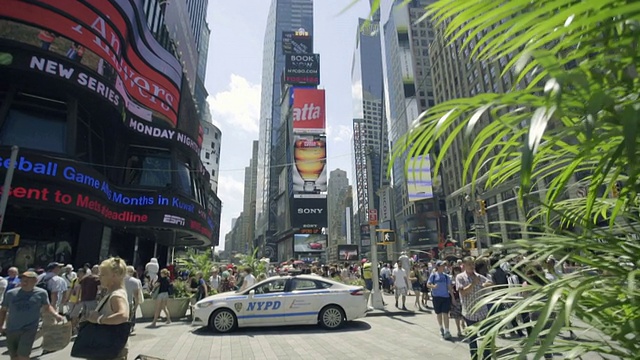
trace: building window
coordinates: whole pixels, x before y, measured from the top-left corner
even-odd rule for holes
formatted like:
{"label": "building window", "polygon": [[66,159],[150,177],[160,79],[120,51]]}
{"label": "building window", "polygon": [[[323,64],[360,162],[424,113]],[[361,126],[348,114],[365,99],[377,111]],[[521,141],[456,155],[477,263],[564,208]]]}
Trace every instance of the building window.
{"label": "building window", "polygon": [[219,134],[217,131],[214,135],[214,138],[217,139],[218,139],[219,135]]}
{"label": "building window", "polygon": [[176,166],[177,174],[177,187],[176,185],[177,190],[190,197],[194,197],[194,193],[192,183],[191,168],[188,162],[184,161],[178,161]]}
{"label": "building window", "polygon": [[14,103],[9,111],[0,131],[0,144],[8,146],[16,145],[23,148],[60,153],[66,153],[67,131],[67,103],[26,94],[17,94]]}
{"label": "building window", "polygon": [[204,127],[203,131],[205,135],[208,135],[210,130],[208,127]]}
{"label": "building window", "polygon": [[206,152],[205,155],[205,159],[210,159],[210,153]]}
{"label": "building window", "polygon": [[153,149],[133,148],[128,159],[125,174],[125,184],[129,185],[145,187],[158,187],[163,188],[172,184],[171,177],[171,159],[169,151]]}
{"label": "building window", "polygon": [[214,149],[215,149],[215,142],[212,141],[211,144],[211,148]]}

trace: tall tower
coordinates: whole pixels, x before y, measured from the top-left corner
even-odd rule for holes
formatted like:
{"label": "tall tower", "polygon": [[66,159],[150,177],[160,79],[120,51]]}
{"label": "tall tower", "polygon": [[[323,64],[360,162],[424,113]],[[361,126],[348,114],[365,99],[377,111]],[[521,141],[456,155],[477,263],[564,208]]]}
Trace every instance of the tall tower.
{"label": "tall tower", "polygon": [[[418,21],[426,12],[425,7],[434,0],[415,0],[405,4],[400,0],[396,0],[384,27],[388,100],[389,118],[389,140],[395,145],[408,131],[413,121],[423,112],[434,105],[433,81],[430,69],[429,48],[434,38],[433,26],[428,19]],[[438,246],[439,241],[444,238],[445,223],[441,221],[444,208],[440,209],[437,193],[441,188],[434,189],[430,176],[430,161],[426,160],[421,169],[429,174],[421,182],[424,191],[416,192],[416,187],[412,185],[412,178],[407,177],[405,171],[406,156],[402,156],[393,164],[393,206],[398,245],[403,249],[428,250]]]}
{"label": "tall tower", "polygon": [[274,165],[275,149],[280,142],[282,134],[280,125],[281,119],[282,79],[285,66],[285,55],[282,49],[283,32],[295,31],[301,29],[313,34],[313,0],[273,0],[268,15],[264,41],[262,79],[258,156],[256,200],[256,244],[262,248],[269,244],[273,249],[274,245],[272,237],[277,228],[277,205],[275,197],[279,184],[279,167]]}
{"label": "tall tower", "polygon": [[[333,260],[337,257],[337,244],[346,244],[346,229],[342,229],[346,214],[344,200],[347,196],[346,192],[349,188],[349,182],[346,171],[340,169],[336,169],[330,172],[328,183],[327,199],[328,219],[328,229],[327,233],[328,237],[328,259]],[[350,207],[351,203],[346,206]]]}
{"label": "tall tower", "polygon": [[357,213],[355,226],[363,231],[357,231],[355,236],[359,235],[362,253],[366,255],[371,245],[367,218],[368,210],[372,208],[377,209],[379,201],[375,194],[384,185],[389,184],[385,176],[388,163],[389,147],[387,133],[387,127],[384,106],[384,86],[380,29],[379,21],[375,19],[371,20],[359,19],[356,48],[354,54],[352,66],[352,94],[354,104],[353,127],[354,162],[356,179],[354,186],[354,213]]}

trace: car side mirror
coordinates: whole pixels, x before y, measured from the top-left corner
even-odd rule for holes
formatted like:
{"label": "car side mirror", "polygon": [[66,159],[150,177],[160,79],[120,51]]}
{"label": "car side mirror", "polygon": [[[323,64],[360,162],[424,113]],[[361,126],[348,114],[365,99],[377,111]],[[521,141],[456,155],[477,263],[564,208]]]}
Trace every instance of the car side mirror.
{"label": "car side mirror", "polygon": [[252,297],[255,295],[255,290],[253,289],[249,291],[249,296]]}

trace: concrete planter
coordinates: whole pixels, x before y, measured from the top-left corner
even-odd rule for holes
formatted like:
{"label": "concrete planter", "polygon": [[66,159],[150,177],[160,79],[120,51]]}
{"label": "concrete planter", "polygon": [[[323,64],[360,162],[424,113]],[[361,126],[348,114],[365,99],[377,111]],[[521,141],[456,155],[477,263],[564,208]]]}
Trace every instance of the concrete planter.
{"label": "concrete planter", "polygon": [[[172,320],[177,320],[181,319],[185,317],[190,305],[190,298],[169,298],[167,304],[168,309],[170,313]],[[152,299],[146,299],[140,306],[140,310],[142,314],[142,319],[153,319],[155,311],[156,300]],[[165,313],[161,313],[162,316]]]}

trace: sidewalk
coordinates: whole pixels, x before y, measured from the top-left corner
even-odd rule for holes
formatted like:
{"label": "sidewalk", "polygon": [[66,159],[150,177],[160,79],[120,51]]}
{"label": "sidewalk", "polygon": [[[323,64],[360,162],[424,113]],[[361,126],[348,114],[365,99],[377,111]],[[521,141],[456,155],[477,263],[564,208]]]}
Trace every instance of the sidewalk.
{"label": "sidewalk", "polygon": [[[407,296],[406,304],[408,311],[402,310],[399,308],[395,307],[395,296],[393,295],[383,293],[383,302],[385,303],[384,310],[373,310],[367,313],[367,317],[386,316],[401,316],[408,317],[412,316],[429,314],[433,314],[430,300],[427,304],[426,310],[423,306],[422,310],[418,310],[415,306],[415,295]],[[402,301],[400,297],[399,301]],[[398,304],[401,306],[402,304]]]}

